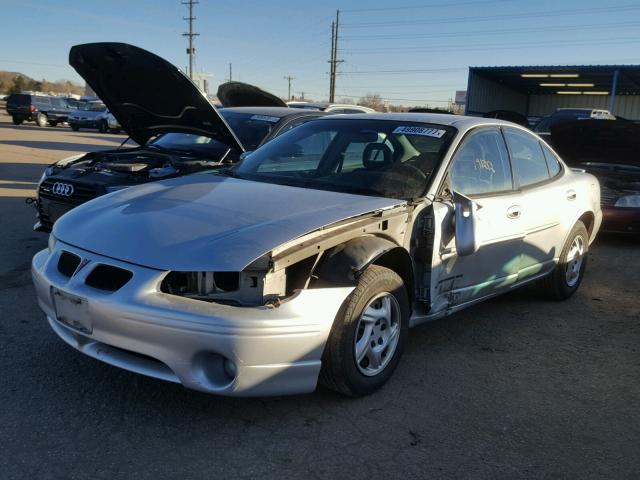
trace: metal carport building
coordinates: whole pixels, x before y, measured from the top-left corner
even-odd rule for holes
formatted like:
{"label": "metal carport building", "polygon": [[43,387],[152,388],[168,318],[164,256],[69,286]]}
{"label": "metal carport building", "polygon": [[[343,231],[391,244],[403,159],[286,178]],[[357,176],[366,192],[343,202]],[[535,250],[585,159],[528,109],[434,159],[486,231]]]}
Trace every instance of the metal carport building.
{"label": "metal carport building", "polygon": [[549,115],[559,108],[589,108],[606,109],[619,116],[634,120],[640,120],[640,65],[596,65],[592,66],[515,66],[493,67],[470,67],[468,77],[466,115],[480,115],[497,110],[507,110],[514,111],[529,117],[539,117]]}

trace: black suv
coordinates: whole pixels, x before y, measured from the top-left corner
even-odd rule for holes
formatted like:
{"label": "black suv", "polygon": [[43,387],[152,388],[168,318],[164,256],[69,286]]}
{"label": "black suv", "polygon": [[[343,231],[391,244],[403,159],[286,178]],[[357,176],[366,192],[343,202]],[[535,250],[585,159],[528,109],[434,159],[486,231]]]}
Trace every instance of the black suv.
{"label": "black suv", "polygon": [[12,118],[14,124],[19,125],[26,121],[35,121],[38,126],[45,127],[48,125],[54,126],[67,121],[71,109],[67,101],[63,98],[51,96],[27,94],[11,94],[6,101],[6,111]]}

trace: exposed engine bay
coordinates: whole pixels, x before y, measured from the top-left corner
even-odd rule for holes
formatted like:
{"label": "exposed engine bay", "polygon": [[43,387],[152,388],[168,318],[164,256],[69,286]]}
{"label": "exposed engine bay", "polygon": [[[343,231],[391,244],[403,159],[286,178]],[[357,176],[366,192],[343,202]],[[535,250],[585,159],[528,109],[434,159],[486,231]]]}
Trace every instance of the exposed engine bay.
{"label": "exposed engine bay", "polygon": [[40,231],[50,231],[55,221],[66,212],[87,201],[110,192],[145,183],[221,167],[226,160],[230,160],[231,152],[227,151],[225,155],[212,157],[194,152],[164,149],[150,146],[88,153],[84,155],[59,162],[47,168],[38,190],[38,199],[36,203],[38,220],[34,229]]}
{"label": "exposed engine bay", "polygon": [[[126,150],[106,151],[89,153],[80,159],[68,164],[53,167],[54,173],[69,170],[73,170],[73,178],[77,178],[94,173],[105,175],[117,176],[119,180],[124,177],[136,183],[142,182],[146,179],[152,180],[172,176],[178,174],[184,174],[220,165],[222,163],[219,159],[213,160],[198,156],[185,152],[160,151],[160,149],[142,148],[135,148]],[[110,183],[106,178],[104,183]]]}

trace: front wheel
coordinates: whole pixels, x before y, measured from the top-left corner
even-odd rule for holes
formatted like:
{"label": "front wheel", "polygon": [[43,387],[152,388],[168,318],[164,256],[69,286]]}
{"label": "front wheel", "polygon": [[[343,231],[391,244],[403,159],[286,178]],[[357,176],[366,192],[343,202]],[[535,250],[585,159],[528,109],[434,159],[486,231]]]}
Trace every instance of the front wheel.
{"label": "front wheel", "polygon": [[48,118],[46,114],[42,113],[38,113],[36,118],[36,122],[38,126],[42,127],[46,127],[48,124]]}
{"label": "front wheel", "polygon": [[101,120],[98,126],[99,133],[107,133],[108,131],[108,125],[106,121],[105,120]]}
{"label": "front wheel", "polygon": [[12,117],[12,121],[14,125],[21,125],[23,122],[23,120],[16,117]]}
{"label": "front wheel", "polygon": [[71,126],[72,131],[76,132],[79,131],[79,127],[75,125],[71,125],[70,128]]}
{"label": "front wheel", "polygon": [[320,381],[326,387],[350,396],[361,396],[369,394],[381,387],[392,375],[404,350],[408,334],[409,314],[410,310],[407,292],[403,280],[393,271],[384,267],[372,265],[362,274],[355,289],[345,301],[337,315],[323,354]]}
{"label": "front wheel", "polygon": [[569,235],[561,252],[558,264],[552,272],[540,282],[541,287],[544,293],[551,298],[557,300],[565,300],[572,296],[581,284],[586,269],[589,243],[589,236],[586,228],[582,221],[578,221],[574,226]]}

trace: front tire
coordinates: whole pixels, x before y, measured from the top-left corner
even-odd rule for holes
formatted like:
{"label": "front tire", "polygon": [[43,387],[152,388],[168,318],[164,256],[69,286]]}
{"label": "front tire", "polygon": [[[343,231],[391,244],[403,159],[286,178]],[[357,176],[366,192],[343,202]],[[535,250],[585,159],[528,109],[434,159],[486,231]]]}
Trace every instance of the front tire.
{"label": "front tire", "polygon": [[558,265],[555,268],[548,276],[541,280],[540,285],[545,295],[555,300],[565,300],[572,296],[578,289],[582,281],[587,263],[589,243],[589,237],[587,229],[582,221],[578,221],[573,227],[561,252]]}
{"label": "front tire", "polygon": [[99,124],[98,129],[100,133],[107,133],[109,129],[108,130],[108,125],[106,121],[105,120],[101,120]]}
{"label": "front tire", "polygon": [[79,127],[74,125],[71,126],[72,131],[77,132],[79,131]]}
{"label": "front tire", "polygon": [[344,302],[336,317],[323,356],[319,382],[326,387],[349,396],[361,396],[371,394],[382,386],[392,375],[404,350],[408,334],[410,308],[407,292],[403,281],[393,270],[372,264],[360,277],[356,288]]}
{"label": "front tire", "polygon": [[38,113],[36,118],[36,122],[39,127],[47,127],[49,123],[47,115],[43,113]]}

